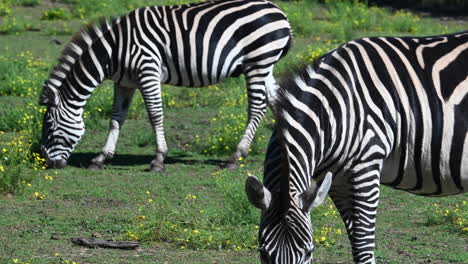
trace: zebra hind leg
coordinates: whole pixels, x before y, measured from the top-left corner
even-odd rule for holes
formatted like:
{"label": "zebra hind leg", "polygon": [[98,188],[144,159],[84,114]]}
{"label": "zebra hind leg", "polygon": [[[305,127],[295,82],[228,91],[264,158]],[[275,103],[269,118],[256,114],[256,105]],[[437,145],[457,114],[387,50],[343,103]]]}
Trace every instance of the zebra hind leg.
{"label": "zebra hind leg", "polygon": [[262,119],[266,112],[267,103],[266,92],[266,80],[265,76],[269,76],[271,74],[273,67],[265,69],[255,70],[245,74],[246,76],[248,99],[248,120],[246,129],[235,151],[228,160],[225,167],[228,169],[235,169],[239,167],[239,160],[248,156],[251,144],[255,135],[257,129]]}
{"label": "zebra hind leg", "polygon": [[118,86],[116,86],[114,93],[114,97],[111,118],[108,137],[102,151],[99,155],[92,159],[91,164],[88,168],[91,169],[103,169],[105,161],[113,158],[115,151],[120,131],[126,119],[127,113],[133,97],[135,89]]}
{"label": "zebra hind leg", "polygon": [[374,247],[375,249],[375,233],[376,215],[380,191],[379,170],[369,170],[366,168],[352,174],[351,184],[345,182],[343,185],[337,184],[334,186],[330,195],[340,213],[348,233],[349,238],[351,245],[354,262],[361,264],[375,264]]}

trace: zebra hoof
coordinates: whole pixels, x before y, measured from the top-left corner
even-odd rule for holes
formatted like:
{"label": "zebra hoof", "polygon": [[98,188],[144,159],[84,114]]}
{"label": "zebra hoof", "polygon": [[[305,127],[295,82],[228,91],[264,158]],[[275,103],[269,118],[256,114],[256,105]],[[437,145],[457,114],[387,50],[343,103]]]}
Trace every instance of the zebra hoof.
{"label": "zebra hoof", "polygon": [[231,170],[235,170],[239,168],[239,164],[236,162],[227,162],[225,166],[226,169]]}
{"label": "zebra hoof", "polygon": [[159,173],[164,171],[165,169],[164,165],[160,164],[161,165],[157,164],[159,165],[150,165],[152,166],[148,169],[147,170],[147,171]]}
{"label": "zebra hoof", "polygon": [[88,169],[93,170],[101,170],[105,167],[103,166],[105,165],[101,164],[92,163],[88,168]]}

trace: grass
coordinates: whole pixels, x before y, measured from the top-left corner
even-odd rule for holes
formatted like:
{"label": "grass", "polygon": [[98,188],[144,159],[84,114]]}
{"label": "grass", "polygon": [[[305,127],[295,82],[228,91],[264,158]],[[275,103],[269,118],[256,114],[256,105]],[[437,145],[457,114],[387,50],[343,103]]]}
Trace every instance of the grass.
{"label": "grass", "polygon": [[[113,92],[111,83],[102,84],[89,100],[85,110],[87,132],[71,158],[69,167],[61,171],[42,170],[43,162],[36,154],[43,109],[36,104],[42,83],[65,44],[82,24],[95,20],[98,16],[123,14],[136,7],[161,2],[134,0],[118,1],[64,0],[58,1],[0,0],[0,132],[0,254],[0,264],[21,263],[205,263],[258,263],[256,236],[260,213],[248,203],[243,191],[246,174],[261,176],[265,148],[274,123],[271,113],[267,114],[258,132],[252,153],[239,170],[233,172],[220,170],[219,166],[233,150],[239,139],[246,121],[245,81],[241,78],[228,80],[221,84],[199,89],[174,87],[163,87],[167,139],[170,149],[166,172],[159,174],[145,172],[154,154],[154,140],[141,96],[137,94],[130,109],[129,119],[122,130],[115,159],[101,171],[84,170],[105,142]],[[467,219],[466,195],[437,199],[419,197],[383,187],[377,232],[377,255],[379,263],[463,263],[466,259]],[[276,76],[281,76],[297,64],[310,62],[345,41],[359,37],[381,35],[431,35],[465,30],[468,23],[441,22],[402,11],[392,12],[354,2],[332,1],[326,6],[311,0],[276,2],[287,12],[296,36],[292,50],[276,67]],[[351,263],[351,256],[348,239],[334,207],[328,202],[313,213],[314,235],[317,248],[315,256],[319,263]],[[94,235],[104,238],[141,240],[142,246],[138,251],[119,251],[81,248],[71,245],[69,238]],[[164,4],[185,2],[178,0],[170,0]]]}

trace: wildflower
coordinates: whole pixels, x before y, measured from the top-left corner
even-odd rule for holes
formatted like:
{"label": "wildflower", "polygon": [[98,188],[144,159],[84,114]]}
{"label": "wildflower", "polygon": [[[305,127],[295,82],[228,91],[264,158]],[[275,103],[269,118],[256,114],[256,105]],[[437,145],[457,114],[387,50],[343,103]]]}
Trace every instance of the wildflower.
{"label": "wildflower", "polygon": [[59,257],[61,255],[59,253],[55,253],[54,255],[55,257]]}
{"label": "wildflower", "polygon": [[148,203],[153,203],[154,202],[153,199],[148,199]]}
{"label": "wildflower", "polygon": [[152,194],[148,191],[146,191],[146,194],[148,195]]}
{"label": "wildflower", "polygon": [[199,234],[200,232],[200,231],[195,229],[196,230],[191,231],[195,234]]}
{"label": "wildflower", "polygon": [[196,195],[188,194],[187,194],[185,198],[186,199],[195,199],[198,197]]}
{"label": "wildflower", "polygon": [[1,164],[0,166],[0,172],[4,172],[5,170],[3,166]]}

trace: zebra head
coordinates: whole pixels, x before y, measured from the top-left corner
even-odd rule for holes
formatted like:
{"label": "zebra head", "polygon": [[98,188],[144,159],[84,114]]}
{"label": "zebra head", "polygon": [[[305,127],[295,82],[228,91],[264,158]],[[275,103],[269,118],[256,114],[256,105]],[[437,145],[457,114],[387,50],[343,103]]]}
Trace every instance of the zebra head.
{"label": "zebra head", "polygon": [[260,257],[263,264],[305,264],[312,263],[314,249],[312,227],[310,216],[310,210],[315,207],[319,206],[326,198],[331,185],[332,175],[328,173],[319,187],[313,180],[308,189],[301,193],[289,192],[289,199],[284,199],[280,193],[272,193],[254,176],[249,176],[246,182],[245,189],[249,200],[255,207],[259,208],[262,212],[259,234],[259,245]]}
{"label": "zebra head", "polygon": [[84,133],[84,123],[82,117],[82,108],[76,109],[64,103],[61,99],[60,92],[54,87],[46,82],[40,96],[40,105],[46,105],[47,107],[43,122],[41,145],[41,151],[42,155],[46,160],[47,166],[51,168],[64,168],[67,163],[66,161],[69,157],[71,152]]}

